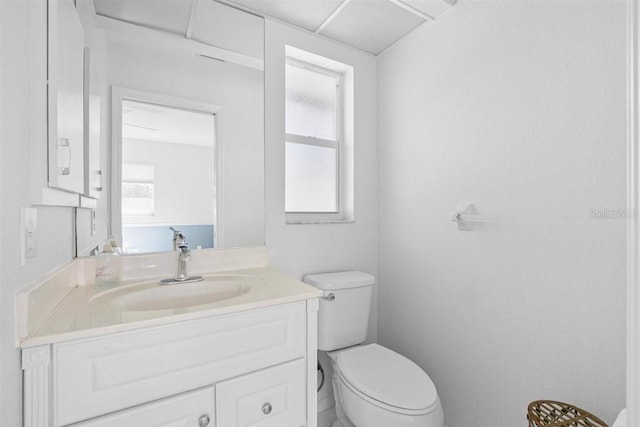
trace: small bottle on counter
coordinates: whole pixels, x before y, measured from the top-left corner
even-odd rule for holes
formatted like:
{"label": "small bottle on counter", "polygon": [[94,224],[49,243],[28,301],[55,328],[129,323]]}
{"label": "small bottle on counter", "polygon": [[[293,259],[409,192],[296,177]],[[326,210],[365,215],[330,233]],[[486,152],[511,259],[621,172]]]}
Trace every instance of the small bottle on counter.
{"label": "small bottle on counter", "polygon": [[123,253],[122,249],[118,243],[118,239],[114,236],[110,236],[109,239],[109,244],[110,244],[112,248],[112,252],[117,255],[122,255]]}
{"label": "small bottle on counter", "polygon": [[117,285],[120,281],[121,276],[120,261],[118,254],[114,252],[110,242],[106,242],[102,251],[96,258],[95,262],[96,266],[95,273],[95,285],[98,287],[109,287]]}

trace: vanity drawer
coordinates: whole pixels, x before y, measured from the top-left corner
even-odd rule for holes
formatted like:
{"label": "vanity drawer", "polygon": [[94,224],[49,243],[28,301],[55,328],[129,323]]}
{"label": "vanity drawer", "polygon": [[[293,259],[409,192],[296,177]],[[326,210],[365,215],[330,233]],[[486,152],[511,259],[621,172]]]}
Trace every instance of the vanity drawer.
{"label": "vanity drawer", "polygon": [[305,425],[306,413],[306,392],[305,359],[298,360],[229,380],[216,385],[216,427],[299,427]]}
{"label": "vanity drawer", "polygon": [[300,302],[262,309],[183,322],[166,326],[53,345],[54,426],[61,426],[88,419],[212,384],[219,381],[306,356],[306,303]]}
{"label": "vanity drawer", "polygon": [[214,390],[212,386],[208,388],[171,397],[95,419],[73,425],[73,427],[124,427],[128,426],[145,427],[196,427],[201,425],[205,427],[214,427]]}

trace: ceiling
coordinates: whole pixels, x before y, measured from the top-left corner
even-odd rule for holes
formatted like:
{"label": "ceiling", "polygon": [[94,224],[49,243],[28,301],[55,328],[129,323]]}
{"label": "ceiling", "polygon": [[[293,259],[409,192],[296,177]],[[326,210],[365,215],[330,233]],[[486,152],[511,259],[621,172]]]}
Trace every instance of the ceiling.
{"label": "ceiling", "polygon": [[133,139],[157,142],[193,145],[209,147],[214,147],[214,116],[210,114],[135,101],[123,100],[122,135],[123,139]]}
{"label": "ceiling", "polygon": [[251,10],[262,15],[272,17],[376,55],[423,23],[433,20],[452,7],[455,0],[293,0],[226,0],[230,4],[235,4]]}
{"label": "ceiling", "polygon": [[199,7],[195,9],[197,3],[209,6],[226,4],[260,16],[269,17],[307,30],[372,54],[377,55],[420,25],[432,21],[452,7],[456,0],[136,0],[94,0],[96,14],[180,35],[187,37],[193,16],[192,10],[203,10]]}

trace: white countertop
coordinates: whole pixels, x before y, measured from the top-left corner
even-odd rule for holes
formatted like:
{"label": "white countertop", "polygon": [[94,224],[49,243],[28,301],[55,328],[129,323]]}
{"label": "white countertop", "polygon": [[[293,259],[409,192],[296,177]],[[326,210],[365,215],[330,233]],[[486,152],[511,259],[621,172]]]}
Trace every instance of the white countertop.
{"label": "white countertop", "polygon": [[[182,308],[159,310],[133,311],[123,310],[103,302],[95,296],[116,288],[105,289],[92,286],[77,286],[69,294],[52,312],[39,327],[20,341],[20,347],[25,348],[58,342],[84,338],[189,320],[316,298],[322,295],[321,291],[289,276],[267,267],[219,272],[225,275],[234,274],[255,276],[264,281],[265,286],[232,298],[212,303]],[[128,280],[117,286],[123,287],[141,280]]]}

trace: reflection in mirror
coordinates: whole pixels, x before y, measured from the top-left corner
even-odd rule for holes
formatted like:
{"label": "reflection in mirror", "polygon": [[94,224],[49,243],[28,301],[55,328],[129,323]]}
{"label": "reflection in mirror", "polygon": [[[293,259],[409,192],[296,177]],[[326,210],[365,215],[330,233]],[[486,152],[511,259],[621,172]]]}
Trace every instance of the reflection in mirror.
{"label": "reflection in mirror", "polygon": [[[168,8],[146,0],[115,2],[111,0],[78,0],[77,4],[85,26],[87,43],[91,53],[92,94],[99,96],[101,109],[100,152],[104,190],[92,209],[78,209],[76,220],[76,235],[78,255],[86,255],[104,243],[109,235],[116,237],[121,247],[129,253],[172,250],[172,226],[186,234],[191,249],[264,245],[264,20],[212,0],[167,0]],[[180,128],[178,116],[188,123]],[[198,14],[190,13],[197,4]]]}
{"label": "reflection in mirror", "polygon": [[191,249],[214,248],[215,196],[214,114],[128,100],[122,100],[122,153],[121,200],[122,246],[124,253],[152,252],[172,250],[172,226],[187,236]]}

